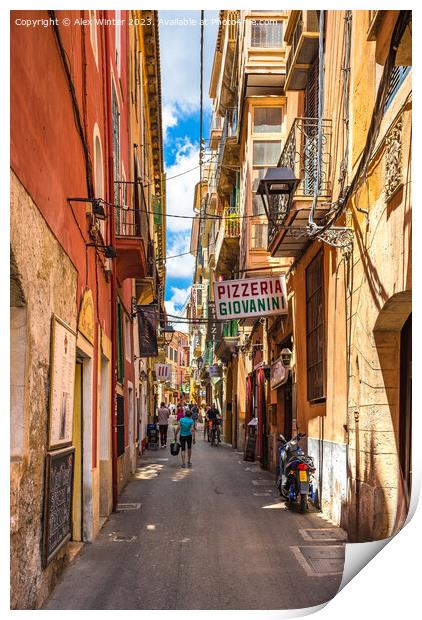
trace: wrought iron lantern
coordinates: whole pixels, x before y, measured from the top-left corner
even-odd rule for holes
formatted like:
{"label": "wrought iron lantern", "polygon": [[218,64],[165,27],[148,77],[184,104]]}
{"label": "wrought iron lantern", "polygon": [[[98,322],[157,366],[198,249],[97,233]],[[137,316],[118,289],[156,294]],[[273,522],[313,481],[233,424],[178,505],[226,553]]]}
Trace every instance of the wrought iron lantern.
{"label": "wrought iron lantern", "polygon": [[287,196],[289,203],[301,179],[296,178],[292,169],[287,167],[274,167],[272,168],[268,168],[264,176],[259,182],[257,190],[257,194],[261,196],[267,217],[270,218],[272,196]]}
{"label": "wrought iron lantern", "polygon": [[198,370],[199,372],[202,368],[203,364],[203,359],[200,355],[200,357],[196,358],[196,362]]}
{"label": "wrought iron lantern", "polygon": [[175,331],[173,326],[171,325],[164,325],[160,330],[161,334],[164,338],[164,341],[166,345],[167,345],[171,344]]}
{"label": "wrought iron lantern", "polygon": [[282,363],[284,367],[289,368],[290,368],[292,357],[292,351],[288,348],[283,348],[280,354]]}

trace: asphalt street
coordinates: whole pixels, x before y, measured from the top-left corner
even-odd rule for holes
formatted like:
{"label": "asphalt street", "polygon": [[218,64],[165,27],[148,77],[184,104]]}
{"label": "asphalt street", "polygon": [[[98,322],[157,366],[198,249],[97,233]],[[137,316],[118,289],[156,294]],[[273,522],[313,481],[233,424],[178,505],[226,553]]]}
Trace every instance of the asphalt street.
{"label": "asphalt street", "polygon": [[192,456],[193,468],[181,469],[179,457],[172,457],[168,448],[146,453],[142,458],[133,480],[128,484],[119,500],[122,510],[111,515],[93,544],[87,544],[66,571],[44,607],[50,609],[285,609],[309,607],[323,603],[335,596],[341,581],[344,558],[343,532],[326,520],[314,509],[304,515],[286,508],[276,491],[274,476],[260,469],[258,464],[243,461],[243,454],[227,446],[212,447],[199,436]]}

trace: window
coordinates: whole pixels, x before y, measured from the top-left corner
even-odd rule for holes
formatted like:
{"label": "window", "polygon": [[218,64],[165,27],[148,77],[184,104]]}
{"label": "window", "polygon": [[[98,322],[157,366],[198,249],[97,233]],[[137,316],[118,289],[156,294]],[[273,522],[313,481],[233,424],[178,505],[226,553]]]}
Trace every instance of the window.
{"label": "window", "polygon": [[92,48],[94,55],[95,60],[98,70],[98,50],[97,35],[96,10],[89,10],[90,35],[90,39]]}
{"label": "window", "polygon": [[116,49],[116,61],[117,71],[120,78],[121,72],[121,13],[120,9],[115,11],[116,35],[116,39],[115,43]]}
{"label": "window", "polygon": [[252,20],[251,35],[251,46],[259,48],[277,48],[282,47],[283,37],[283,27],[282,22],[271,21],[267,20]]}
{"label": "window", "polygon": [[277,133],[281,132],[282,118],[282,109],[274,107],[255,107],[254,110],[253,133],[258,134],[273,133]]}
{"label": "window", "polygon": [[117,455],[118,457],[124,454],[125,446],[125,436],[124,413],[124,398],[121,394],[117,394],[117,429],[116,427],[117,435]]}
{"label": "window", "polygon": [[391,73],[389,86],[388,87],[384,109],[384,113],[388,108],[391,104],[401,85],[410,71],[412,66],[397,66],[393,68]]}
{"label": "window", "polygon": [[125,317],[125,351],[126,359],[131,362],[131,323],[130,319],[126,316]]}
{"label": "window", "polygon": [[252,211],[252,215],[257,216],[262,216],[266,215],[261,196],[257,195],[256,192],[258,187],[259,181],[263,178],[266,168],[253,168],[253,183],[252,187],[253,195]]}
{"label": "window", "polygon": [[268,223],[254,223],[252,225],[251,245],[251,249],[261,249],[267,250],[268,240]]}
{"label": "window", "polygon": [[265,141],[255,140],[253,146],[253,165],[274,166],[276,165],[280,156],[281,150],[281,141]]}
{"label": "window", "polygon": [[[112,114],[113,136],[113,167],[114,181],[120,180],[120,115],[117,95],[114,86],[112,92]],[[119,183],[114,183],[114,203],[119,205],[119,196],[120,190]],[[116,215],[116,228],[118,219]]]}
{"label": "window", "polygon": [[117,351],[117,381],[122,384],[124,380],[124,352],[123,329],[123,312],[121,304],[117,301],[116,314],[116,329]]}
{"label": "window", "polygon": [[307,352],[307,396],[309,401],[312,401],[324,398],[325,394],[325,342],[324,299],[323,276],[323,254],[321,250],[309,265],[306,271],[306,330]]}

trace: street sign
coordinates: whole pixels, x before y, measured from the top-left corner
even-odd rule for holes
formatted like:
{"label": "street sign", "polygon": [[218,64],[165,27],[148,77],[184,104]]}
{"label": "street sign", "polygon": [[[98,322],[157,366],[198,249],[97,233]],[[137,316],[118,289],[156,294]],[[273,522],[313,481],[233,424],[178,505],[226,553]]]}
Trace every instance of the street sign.
{"label": "street sign", "polygon": [[289,375],[289,369],[285,367],[280,356],[272,365],[271,368],[270,384],[271,390],[276,388],[286,383],[288,379]]}
{"label": "street sign", "polygon": [[216,308],[217,319],[230,319],[267,316],[284,314],[288,314],[288,309],[285,277],[251,278],[214,282],[214,293]]}
{"label": "street sign", "polygon": [[167,381],[170,379],[171,373],[171,367],[169,364],[157,363],[154,366],[157,381]]}

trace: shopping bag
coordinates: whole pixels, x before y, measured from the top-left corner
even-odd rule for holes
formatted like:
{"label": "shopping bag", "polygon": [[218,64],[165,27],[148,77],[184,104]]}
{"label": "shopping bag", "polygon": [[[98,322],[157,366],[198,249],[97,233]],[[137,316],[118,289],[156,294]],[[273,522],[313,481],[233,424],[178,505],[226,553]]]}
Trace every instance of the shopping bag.
{"label": "shopping bag", "polygon": [[180,448],[180,443],[175,441],[170,444],[170,451],[173,456],[177,456],[179,454]]}

